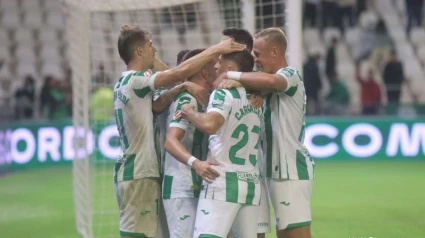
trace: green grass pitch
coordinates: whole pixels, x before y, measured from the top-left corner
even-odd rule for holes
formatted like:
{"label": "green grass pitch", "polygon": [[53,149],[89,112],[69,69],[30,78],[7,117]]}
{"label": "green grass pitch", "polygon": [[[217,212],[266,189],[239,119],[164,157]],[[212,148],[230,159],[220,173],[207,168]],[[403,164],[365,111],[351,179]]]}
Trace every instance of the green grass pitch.
{"label": "green grass pitch", "polygon": [[[318,161],[316,165],[316,178],[313,190],[312,207],[313,216],[312,231],[313,237],[322,238],[342,238],[357,237],[390,238],[418,238],[425,237],[425,161],[351,161],[325,162]],[[18,171],[0,178],[0,237],[11,238],[29,237],[34,238],[51,238],[55,237],[68,238],[79,237],[75,229],[71,166]],[[273,233],[266,237],[276,237]],[[110,197],[114,201],[116,197]]]}

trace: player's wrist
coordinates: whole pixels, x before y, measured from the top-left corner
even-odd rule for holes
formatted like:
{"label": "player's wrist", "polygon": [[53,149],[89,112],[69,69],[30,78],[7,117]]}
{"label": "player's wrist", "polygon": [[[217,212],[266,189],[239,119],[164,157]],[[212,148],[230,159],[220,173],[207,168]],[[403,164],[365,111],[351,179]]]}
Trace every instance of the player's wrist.
{"label": "player's wrist", "polygon": [[194,162],[198,160],[196,157],[192,156],[188,159],[187,164],[189,167],[192,167]]}
{"label": "player's wrist", "polygon": [[228,71],[227,74],[228,79],[237,80],[235,81],[240,81],[241,76],[242,72],[234,71]]}

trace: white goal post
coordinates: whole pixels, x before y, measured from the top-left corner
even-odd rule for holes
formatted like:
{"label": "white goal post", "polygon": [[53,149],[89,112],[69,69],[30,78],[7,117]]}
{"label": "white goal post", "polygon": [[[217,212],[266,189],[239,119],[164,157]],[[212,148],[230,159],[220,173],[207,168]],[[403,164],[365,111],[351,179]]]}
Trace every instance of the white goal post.
{"label": "white goal post", "polygon": [[[103,114],[108,111],[108,99],[101,104],[95,102],[99,88],[111,90],[121,71],[125,71],[125,65],[119,58],[116,45],[121,25],[135,23],[151,32],[154,43],[158,49],[157,56],[169,65],[174,66],[177,53],[181,50],[206,47],[219,41],[223,29],[227,26],[245,27],[253,34],[264,27],[275,25],[284,28],[288,38],[288,49],[289,63],[302,71],[303,51],[301,11],[302,5],[301,0],[132,0],[62,0],[66,23],[65,35],[67,42],[67,54],[72,71],[73,93],[73,122],[75,134],[74,145],[73,179],[76,226],[79,233],[84,237],[118,237],[119,221],[117,202],[114,194],[112,178],[114,163],[119,151],[116,141],[118,134],[112,112],[110,118],[94,119],[93,114],[103,108]],[[106,90],[104,94],[99,93],[101,100],[110,96],[109,91]]]}

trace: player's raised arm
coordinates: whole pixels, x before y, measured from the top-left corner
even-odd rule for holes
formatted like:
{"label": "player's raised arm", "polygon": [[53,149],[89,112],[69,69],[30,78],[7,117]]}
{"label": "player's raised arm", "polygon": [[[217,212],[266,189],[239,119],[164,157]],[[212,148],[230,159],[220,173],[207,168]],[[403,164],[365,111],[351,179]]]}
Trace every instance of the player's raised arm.
{"label": "player's raised arm", "polygon": [[159,73],[156,77],[154,85],[154,89],[164,87],[169,88],[177,82],[185,80],[188,77],[197,72],[212,59],[219,56],[219,55],[237,51],[241,51],[245,49],[245,45],[239,44],[233,41],[233,39],[229,39],[220,43],[210,47],[206,50],[201,53],[182,63],[178,66],[169,70]]}
{"label": "player's raised arm", "polygon": [[254,89],[262,92],[279,91],[286,91],[288,87],[288,81],[283,75],[279,74],[271,74],[259,72],[245,73],[233,71],[229,71],[219,77],[218,88],[229,88],[241,86],[241,85],[249,89]]}

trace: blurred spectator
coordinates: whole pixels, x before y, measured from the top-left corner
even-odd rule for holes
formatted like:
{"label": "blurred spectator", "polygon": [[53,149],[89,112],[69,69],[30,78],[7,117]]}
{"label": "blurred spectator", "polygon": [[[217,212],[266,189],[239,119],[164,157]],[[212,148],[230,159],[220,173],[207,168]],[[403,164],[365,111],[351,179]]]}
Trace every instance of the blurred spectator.
{"label": "blurred spectator", "polygon": [[304,5],[303,24],[305,28],[306,22],[309,22],[309,25],[312,27],[316,27],[317,25],[317,9],[320,2],[320,0],[304,0]]}
{"label": "blurred spectator", "polygon": [[62,119],[67,118],[71,115],[69,112],[66,101],[65,94],[61,89],[61,82],[57,81],[51,76],[46,76],[42,88],[40,96],[40,104],[41,114],[50,119]]}
{"label": "blurred spectator", "polygon": [[307,103],[307,114],[317,115],[321,113],[319,94],[322,88],[322,84],[320,76],[319,67],[318,62],[320,58],[320,53],[312,53],[309,57],[303,68],[305,88],[308,102]]}
{"label": "blurred spectator", "polygon": [[362,114],[365,115],[377,115],[381,105],[382,99],[381,90],[379,84],[375,81],[372,69],[368,69],[368,75],[366,78],[362,78],[360,71],[360,65],[361,64],[357,63],[356,68],[356,78],[360,86],[361,92]]}
{"label": "blurred spectator", "polygon": [[114,112],[113,95],[113,90],[108,87],[102,86],[100,87],[99,87],[94,91],[90,100],[89,110],[90,114],[90,118],[91,120],[100,121],[104,121],[112,117]]}
{"label": "blurred spectator", "polygon": [[345,20],[347,20],[349,27],[353,27],[355,24],[354,15],[354,11],[356,3],[356,0],[339,0],[337,1],[339,8],[339,17],[338,24],[342,35],[344,35],[345,29]]}
{"label": "blurred spectator", "polygon": [[360,31],[360,40],[358,56],[359,56],[359,60],[363,60],[367,59],[370,55],[374,47],[375,41],[375,24],[372,20],[368,20],[361,26]]}
{"label": "blurred spectator", "polygon": [[335,37],[333,37],[331,41],[331,44],[327,52],[325,70],[326,75],[328,78],[328,80],[330,80],[332,73],[333,75],[336,71],[336,53],[335,53],[338,42],[338,39]]}
{"label": "blurred spectator", "polygon": [[104,66],[103,64],[99,64],[98,69],[98,71],[93,75],[92,80],[93,85],[99,86],[102,85],[108,85],[112,83],[112,81],[108,74],[105,71]]}
{"label": "blurred spectator", "polygon": [[377,69],[382,70],[383,65],[382,64],[387,61],[390,54],[391,49],[393,45],[393,41],[388,33],[385,23],[382,19],[379,19],[376,26],[375,30],[374,45],[373,51],[371,56],[371,60],[374,68]]}
{"label": "blurred spectator", "polygon": [[366,0],[357,0],[356,9],[356,14],[357,22],[362,12],[364,12],[367,8],[366,4]]}
{"label": "blurred spectator", "polygon": [[68,68],[65,73],[65,77],[63,81],[62,80],[62,85],[61,87],[65,95],[65,99],[67,107],[68,112],[72,117],[72,70],[69,68]]}
{"label": "blurred spectator", "polygon": [[346,86],[341,80],[340,81],[336,72],[335,72],[330,77],[331,81],[330,90],[328,94],[325,99],[326,99],[326,104],[325,108],[326,113],[328,113],[334,115],[343,115],[347,113],[347,109],[350,101],[350,96]]}
{"label": "blurred spectator", "polygon": [[53,97],[51,95],[51,88],[54,80],[52,76],[47,76],[44,78],[44,82],[41,90],[40,97],[40,111],[42,116],[50,118],[50,111],[51,113],[53,107],[54,101]]}
{"label": "blurred spectator", "polygon": [[404,72],[402,63],[397,59],[396,51],[392,51],[389,60],[384,69],[383,75],[383,79],[386,86],[386,88],[388,103],[393,104],[398,104],[400,100],[401,86],[404,81]]}
{"label": "blurred spectator", "polygon": [[0,121],[12,121],[15,117],[15,110],[12,105],[11,99],[12,95],[10,91],[11,87],[11,82],[10,80],[6,80],[2,79],[4,80],[0,80],[0,110],[1,112],[0,117]]}
{"label": "blurred spectator", "polygon": [[17,90],[15,94],[16,103],[15,107],[16,109],[16,118],[19,119],[31,119],[33,115],[33,111],[35,95],[35,81],[32,76],[28,75],[25,79],[23,87]]}
{"label": "blurred spectator", "polygon": [[338,26],[339,14],[338,6],[336,2],[336,0],[322,0],[322,10],[321,14],[322,20],[322,28],[325,28],[330,26],[332,27],[336,27]]}
{"label": "blurred spectator", "polygon": [[423,10],[424,0],[406,0],[407,22],[406,31],[408,36],[410,33],[414,20],[416,26],[422,26],[423,14]]}

